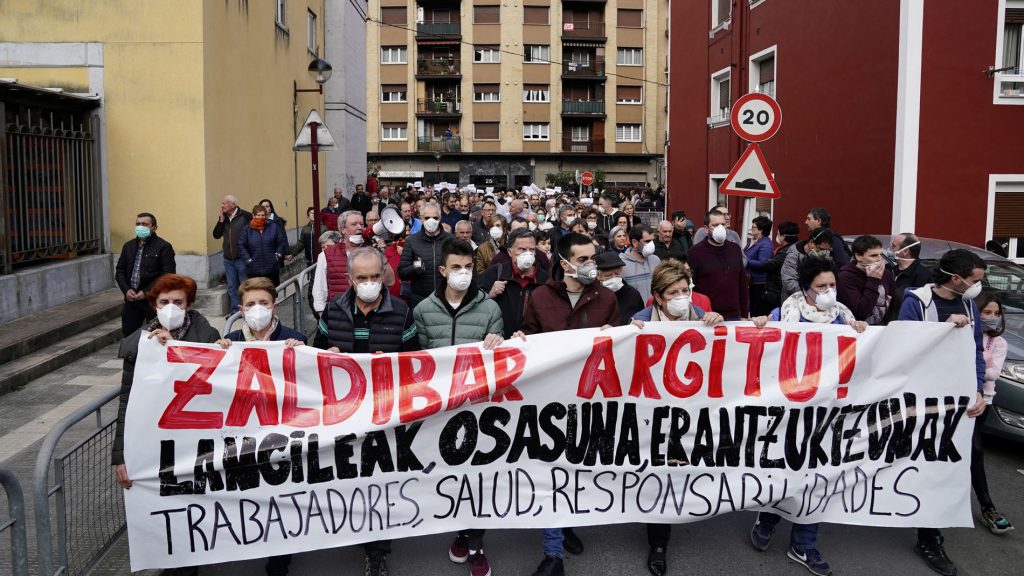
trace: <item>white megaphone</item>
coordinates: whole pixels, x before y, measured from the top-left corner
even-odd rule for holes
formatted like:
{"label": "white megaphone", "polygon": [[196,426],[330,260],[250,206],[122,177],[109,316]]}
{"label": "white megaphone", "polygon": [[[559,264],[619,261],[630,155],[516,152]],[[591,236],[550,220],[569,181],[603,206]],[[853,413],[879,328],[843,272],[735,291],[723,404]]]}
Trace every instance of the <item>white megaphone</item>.
{"label": "white megaphone", "polygon": [[374,235],[387,240],[389,235],[400,235],[405,229],[405,223],[400,212],[394,206],[389,204],[382,210],[379,221],[373,225],[372,230]]}

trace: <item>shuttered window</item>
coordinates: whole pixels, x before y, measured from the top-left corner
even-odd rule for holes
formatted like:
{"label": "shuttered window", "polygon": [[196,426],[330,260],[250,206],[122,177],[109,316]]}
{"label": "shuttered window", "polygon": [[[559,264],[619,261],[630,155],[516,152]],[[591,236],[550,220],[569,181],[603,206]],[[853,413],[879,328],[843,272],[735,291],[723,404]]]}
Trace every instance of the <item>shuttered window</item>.
{"label": "shuttered window", "polygon": [[616,91],[616,99],[617,103],[630,104],[639,104],[642,100],[642,88],[639,86],[617,86]]}
{"label": "shuttered window", "polygon": [[1018,192],[997,192],[995,197],[993,237],[1024,237],[1024,193]]}
{"label": "shuttered window", "polygon": [[524,24],[545,25],[549,24],[549,15],[550,9],[546,6],[524,6]]}
{"label": "shuttered window", "polygon": [[642,17],[643,11],[634,9],[618,9],[617,26],[621,27],[636,28],[642,28],[643,26]]}
{"label": "shuttered window", "polygon": [[498,122],[474,122],[474,140],[498,140],[500,135],[499,124]]}
{"label": "shuttered window", "polygon": [[492,6],[474,6],[474,23],[479,24],[496,24],[500,22],[499,17],[500,8],[497,4]]}
{"label": "shuttered window", "polygon": [[773,55],[772,57],[761,60],[758,64],[759,83],[764,84],[775,80],[775,58]]}
{"label": "shuttered window", "polygon": [[474,102],[496,102],[500,101],[500,86],[497,84],[474,84]]}
{"label": "shuttered window", "polygon": [[381,19],[384,24],[399,25],[407,25],[407,7],[381,7]]}

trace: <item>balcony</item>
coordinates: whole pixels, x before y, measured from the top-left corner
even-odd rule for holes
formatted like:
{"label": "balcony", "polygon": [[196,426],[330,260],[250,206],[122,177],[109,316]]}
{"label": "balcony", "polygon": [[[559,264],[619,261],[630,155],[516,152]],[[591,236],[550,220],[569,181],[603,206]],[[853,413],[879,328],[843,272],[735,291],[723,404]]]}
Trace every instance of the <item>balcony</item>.
{"label": "balcony", "polygon": [[562,75],[563,79],[591,79],[601,81],[605,81],[605,63],[603,58],[601,59],[593,59],[584,62],[566,61],[563,64],[563,68]]}
{"label": "balcony", "polygon": [[457,58],[418,58],[416,75],[418,78],[427,77],[461,77],[461,61]]}
{"label": "balcony", "polygon": [[576,39],[590,39],[605,40],[605,22],[564,22],[562,25],[562,37]]}
{"label": "balcony", "polygon": [[562,107],[562,115],[583,116],[605,116],[605,101],[563,100]]}
{"label": "balcony", "polygon": [[450,153],[461,152],[461,137],[457,136],[447,138],[439,137],[425,138],[421,137],[417,139],[417,152],[435,152]]}
{"label": "balcony", "polygon": [[418,99],[417,102],[416,114],[421,116],[446,117],[461,116],[461,99],[457,98],[447,98],[443,100],[427,99]]}
{"label": "balcony", "polygon": [[418,22],[416,25],[416,41],[447,40],[457,41],[461,39],[461,25],[459,22],[447,23],[434,23]]}
{"label": "balcony", "polygon": [[572,139],[572,137],[563,137],[562,148],[562,152],[581,153],[603,153],[605,149],[603,138],[593,138],[583,141],[577,141]]}

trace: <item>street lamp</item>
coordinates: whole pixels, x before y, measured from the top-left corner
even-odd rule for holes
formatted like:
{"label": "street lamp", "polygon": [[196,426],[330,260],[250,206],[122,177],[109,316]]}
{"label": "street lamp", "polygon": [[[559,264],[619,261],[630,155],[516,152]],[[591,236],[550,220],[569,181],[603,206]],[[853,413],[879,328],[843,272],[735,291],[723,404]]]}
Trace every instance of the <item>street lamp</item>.
{"label": "street lamp", "polygon": [[[312,181],[312,190],[314,214],[313,229],[314,233],[313,250],[314,257],[320,253],[319,238],[321,233],[320,220],[319,180],[318,157],[319,152],[317,138],[318,122],[310,122],[310,142]],[[318,57],[309,63],[307,70],[313,80],[317,84],[317,88],[299,88],[297,82],[293,80],[293,130],[297,121],[298,107],[297,97],[299,92],[307,92],[323,94],[323,84],[327,82],[332,74],[332,66],[324,59]],[[297,188],[296,190],[296,211],[299,205]]]}
{"label": "street lamp", "polygon": [[440,168],[439,164],[442,153],[439,151],[435,151],[433,153],[436,163],[436,168],[435,185],[440,182]]}

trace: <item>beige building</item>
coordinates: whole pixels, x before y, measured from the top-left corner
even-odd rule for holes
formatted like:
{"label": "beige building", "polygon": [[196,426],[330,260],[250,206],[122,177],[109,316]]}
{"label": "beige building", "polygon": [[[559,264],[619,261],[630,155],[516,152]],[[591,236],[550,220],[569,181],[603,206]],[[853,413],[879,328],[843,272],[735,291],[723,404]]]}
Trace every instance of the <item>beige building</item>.
{"label": "beige building", "polygon": [[412,180],[458,182],[463,185],[520,187],[534,182],[543,185],[547,173],[581,170],[603,171],[606,185],[659,184],[666,130],[667,2],[663,0],[631,0],[589,1],[525,0],[520,2],[437,0],[370,0],[367,36],[367,147],[369,164],[379,166],[381,183],[402,184]]}

